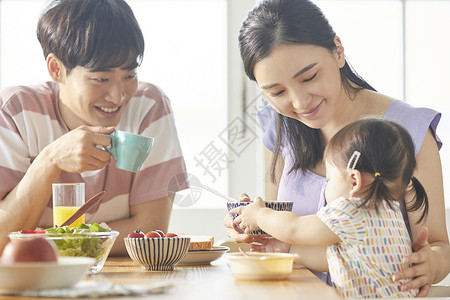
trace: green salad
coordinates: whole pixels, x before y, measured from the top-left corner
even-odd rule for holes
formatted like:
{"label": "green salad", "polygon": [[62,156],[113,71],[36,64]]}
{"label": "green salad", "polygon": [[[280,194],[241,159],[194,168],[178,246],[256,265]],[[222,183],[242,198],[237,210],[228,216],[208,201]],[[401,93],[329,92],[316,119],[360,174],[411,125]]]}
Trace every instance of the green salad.
{"label": "green salad", "polygon": [[96,223],[91,224],[78,224],[78,226],[70,229],[68,226],[46,229],[47,235],[49,239],[54,241],[58,249],[58,254],[61,256],[77,256],[92,257],[97,259],[101,258],[104,252],[108,247],[108,245],[111,241],[100,234],[87,235],[87,234],[109,232],[112,230],[103,227]]}

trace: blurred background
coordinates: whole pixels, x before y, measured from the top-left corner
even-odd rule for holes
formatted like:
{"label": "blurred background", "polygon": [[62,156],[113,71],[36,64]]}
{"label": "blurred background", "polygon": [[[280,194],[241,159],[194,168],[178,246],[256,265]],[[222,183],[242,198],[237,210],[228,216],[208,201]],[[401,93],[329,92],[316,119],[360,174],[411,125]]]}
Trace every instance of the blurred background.
{"label": "blurred background", "polygon": [[[244,74],[237,45],[237,37],[240,26],[248,11],[259,1],[253,0],[128,0],[140,24],[146,40],[146,50],[142,66],[138,70],[139,79],[161,86],[171,100],[179,135],[189,174],[194,181],[203,183],[237,199],[243,191],[252,197],[264,195],[264,178],[262,134],[254,115],[263,102],[258,89]],[[443,113],[438,133],[444,144],[441,153],[443,168],[447,210],[450,209],[448,173],[450,169],[450,104],[448,92],[450,61],[447,51],[450,47],[448,32],[450,25],[450,0],[314,0],[322,9],[342,41],[349,61],[359,74],[381,93],[403,100],[417,106],[427,106]],[[48,0],[0,0],[0,88],[12,85],[33,84],[51,79],[46,72],[45,61],[35,34],[38,17]],[[196,190],[177,194],[169,230],[182,233],[215,235],[217,240],[227,238],[222,222],[226,212],[226,201],[206,191]]]}

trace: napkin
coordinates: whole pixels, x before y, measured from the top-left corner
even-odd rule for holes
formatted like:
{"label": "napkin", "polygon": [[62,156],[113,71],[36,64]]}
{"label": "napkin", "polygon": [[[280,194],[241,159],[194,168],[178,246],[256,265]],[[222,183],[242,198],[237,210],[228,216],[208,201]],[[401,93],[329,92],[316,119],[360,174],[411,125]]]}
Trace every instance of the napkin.
{"label": "napkin", "polygon": [[30,291],[4,292],[0,292],[0,294],[6,294],[19,296],[34,297],[83,298],[98,298],[114,296],[143,296],[151,294],[159,294],[167,292],[173,287],[173,283],[165,281],[165,282],[148,283],[144,284],[128,285],[115,284],[105,280],[99,279],[101,280],[84,280],[79,282],[70,288],[56,289],[49,289]]}

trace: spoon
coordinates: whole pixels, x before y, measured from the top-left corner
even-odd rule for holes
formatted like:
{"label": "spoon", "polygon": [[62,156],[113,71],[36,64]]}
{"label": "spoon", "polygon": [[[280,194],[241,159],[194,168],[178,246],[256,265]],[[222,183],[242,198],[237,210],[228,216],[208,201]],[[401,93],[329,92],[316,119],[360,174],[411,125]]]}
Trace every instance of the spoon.
{"label": "spoon", "polygon": [[270,258],[269,256],[264,255],[257,257],[259,256],[254,256],[249,254],[240,247],[238,247],[238,249],[244,256],[249,257],[253,257],[260,260],[266,260]]}
{"label": "spoon", "polygon": [[200,184],[201,188],[202,188],[221,197],[225,199],[229,202],[240,202],[235,199],[223,194],[216,190],[210,187],[203,184]]}
{"label": "spoon", "polygon": [[60,227],[67,226],[71,224],[80,217],[88,211],[100,201],[101,201],[106,193],[105,191],[101,191],[92,197],[86,202],[73,214],[64,222],[58,227]]}
{"label": "spoon", "polygon": [[240,247],[238,247],[238,250],[245,256],[251,256],[246,252]]}

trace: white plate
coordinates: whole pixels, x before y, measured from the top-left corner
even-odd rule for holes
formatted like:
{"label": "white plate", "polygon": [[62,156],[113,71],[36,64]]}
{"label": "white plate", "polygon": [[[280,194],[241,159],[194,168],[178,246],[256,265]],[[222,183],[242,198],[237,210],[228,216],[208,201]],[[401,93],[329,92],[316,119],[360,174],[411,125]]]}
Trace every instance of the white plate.
{"label": "white plate", "polygon": [[230,248],[225,246],[214,246],[212,249],[208,250],[193,250],[187,252],[186,256],[176,265],[197,265],[208,264],[213,261],[218,259],[219,258],[225,253],[230,250]]}
{"label": "white plate", "polygon": [[18,263],[11,265],[0,265],[0,293],[6,292],[21,291],[70,287],[82,279],[87,273],[91,265],[95,264],[95,259],[86,257],[59,257],[58,262],[42,263],[38,262],[34,263]]}

